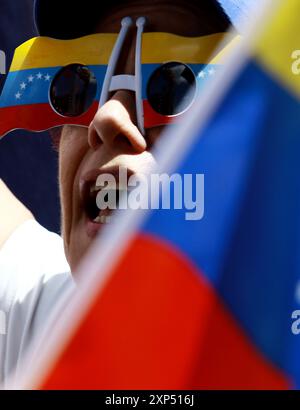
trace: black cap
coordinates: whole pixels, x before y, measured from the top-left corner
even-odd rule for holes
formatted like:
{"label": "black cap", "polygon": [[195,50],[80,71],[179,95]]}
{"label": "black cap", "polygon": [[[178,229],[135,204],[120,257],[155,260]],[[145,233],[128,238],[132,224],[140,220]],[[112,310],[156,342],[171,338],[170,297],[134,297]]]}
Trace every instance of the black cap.
{"label": "black cap", "polygon": [[[40,35],[54,38],[65,39],[69,39],[81,37],[95,32],[94,30],[99,19],[99,14],[94,12],[100,8],[103,14],[112,6],[124,3],[128,0],[85,0],[82,2],[76,2],[72,0],[35,0],[34,17],[37,30]],[[197,0],[201,3],[201,7],[216,16],[218,20],[224,27],[224,32],[230,24],[230,20],[217,0]]]}

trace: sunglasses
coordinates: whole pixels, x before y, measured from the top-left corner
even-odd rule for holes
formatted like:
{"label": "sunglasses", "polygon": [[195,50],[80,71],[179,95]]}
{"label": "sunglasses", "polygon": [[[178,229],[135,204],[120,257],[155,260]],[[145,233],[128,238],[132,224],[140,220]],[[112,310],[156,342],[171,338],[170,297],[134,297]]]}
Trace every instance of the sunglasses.
{"label": "sunglasses", "polygon": [[[239,38],[223,33],[199,37],[184,37],[168,33],[144,33],[145,18],[141,17],[136,21],[137,31],[135,59],[135,75],[116,74],[116,68],[129,29],[133,24],[131,18],[123,18],[120,34],[103,33],[91,35],[73,40],[58,40],[45,37],[36,37],[26,42],[17,48],[0,98],[0,137],[15,129],[24,129],[32,131],[41,131],[68,124],[88,127],[100,107],[118,90],[132,90],[135,94],[138,127],[142,133],[148,128],[180,121],[192,105],[207,81],[216,75],[222,64],[223,59]],[[226,45],[221,51],[216,52],[219,43],[224,40],[226,34]]]}

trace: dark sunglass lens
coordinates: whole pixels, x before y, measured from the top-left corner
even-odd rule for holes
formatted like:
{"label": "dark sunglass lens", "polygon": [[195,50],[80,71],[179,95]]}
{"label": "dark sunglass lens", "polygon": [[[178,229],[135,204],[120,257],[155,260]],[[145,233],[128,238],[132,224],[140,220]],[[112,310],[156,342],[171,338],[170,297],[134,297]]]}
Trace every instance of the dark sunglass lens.
{"label": "dark sunglass lens", "polygon": [[153,109],[157,112],[163,115],[173,115],[181,113],[190,105],[194,98],[196,89],[196,80],[193,72],[189,67],[182,63],[176,62],[169,62],[161,66],[154,71],[149,80],[147,87],[147,99]]}
{"label": "dark sunglass lens", "polygon": [[53,107],[59,114],[69,117],[76,117],[86,112],[91,106],[95,98],[97,90],[97,81],[92,71],[90,71],[88,67],[80,64],[71,64],[61,69],[53,79],[50,90],[50,100]]}

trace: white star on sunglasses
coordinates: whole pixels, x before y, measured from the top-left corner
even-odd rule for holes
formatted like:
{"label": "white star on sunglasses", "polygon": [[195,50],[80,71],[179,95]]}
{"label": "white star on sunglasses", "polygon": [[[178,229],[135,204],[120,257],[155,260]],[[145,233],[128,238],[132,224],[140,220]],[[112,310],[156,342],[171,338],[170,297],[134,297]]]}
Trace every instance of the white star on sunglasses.
{"label": "white star on sunglasses", "polygon": [[203,77],[204,79],[206,75],[205,71],[201,71],[198,75],[198,77],[203,79]]}

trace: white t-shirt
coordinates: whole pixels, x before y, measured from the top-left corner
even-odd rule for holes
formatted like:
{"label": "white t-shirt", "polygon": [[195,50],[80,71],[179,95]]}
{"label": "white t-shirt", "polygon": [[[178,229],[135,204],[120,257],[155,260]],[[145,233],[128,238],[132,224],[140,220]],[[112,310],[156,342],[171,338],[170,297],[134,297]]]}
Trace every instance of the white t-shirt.
{"label": "white t-shirt", "polygon": [[61,237],[46,230],[34,220],[28,220],[18,227],[8,239],[0,250],[0,386],[5,387],[5,383],[10,375],[16,373],[29,346],[37,335],[41,333],[53,308],[61,296],[67,292],[72,292],[75,287],[65,256]]}

